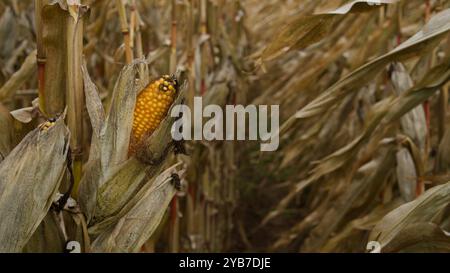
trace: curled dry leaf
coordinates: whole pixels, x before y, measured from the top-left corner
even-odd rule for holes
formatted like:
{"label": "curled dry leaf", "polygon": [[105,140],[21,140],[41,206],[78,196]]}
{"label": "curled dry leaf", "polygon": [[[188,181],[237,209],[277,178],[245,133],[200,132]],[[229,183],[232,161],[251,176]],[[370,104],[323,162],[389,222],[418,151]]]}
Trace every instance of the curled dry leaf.
{"label": "curled dry leaf", "polygon": [[15,117],[13,118],[15,119],[22,123],[29,123],[32,121],[34,114],[34,112],[35,108],[31,107],[24,107],[26,108],[16,109],[18,110],[11,111],[11,116]]}
{"label": "curled dry leaf", "polygon": [[33,99],[32,105],[31,107],[27,107],[15,110],[10,113],[12,117],[22,123],[30,123],[33,119],[39,116],[39,105],[38,98],[34,100]]}
{"label": "curled dry leaf", "polygon": [[388,4],[392,4],[398,2],[398,0],[354,0],[336,9],[329,11],[324,11],[316,12],[316,14],[346,14],[350,12],[365,12],[384,5]]}

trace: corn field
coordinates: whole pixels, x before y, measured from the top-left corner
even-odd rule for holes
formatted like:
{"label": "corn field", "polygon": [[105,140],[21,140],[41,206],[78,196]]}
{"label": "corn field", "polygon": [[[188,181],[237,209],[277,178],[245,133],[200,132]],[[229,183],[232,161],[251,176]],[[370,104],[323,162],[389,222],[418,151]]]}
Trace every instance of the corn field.
{"label": "corn field", "polygon": [[[238,252],[371,252],[374,242],[380,252],[450,252],[450,115],[449,110],[450,64],[450,0],[58,0],[2,0],[0,9],[0,252],[163,252],[167,253]],[[178,105],[195,108],[197,98],[202,98],[204,106],[279,106],[279,128],[271,128],[280,139],[276,151],[262,152],[259,145],[265,140],[173,139],[173,128],[186,118],[170,115]],[[251,123],[249,115],[240,121]]]}

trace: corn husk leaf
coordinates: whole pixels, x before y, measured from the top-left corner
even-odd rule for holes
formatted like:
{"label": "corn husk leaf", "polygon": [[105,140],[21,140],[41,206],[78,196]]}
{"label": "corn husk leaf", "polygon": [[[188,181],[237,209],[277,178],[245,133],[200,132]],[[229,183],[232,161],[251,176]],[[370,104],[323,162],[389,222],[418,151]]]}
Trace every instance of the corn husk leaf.
{"label": "corn husk leaf", "polygon": [[80,196],[79,203],[89,222],[93,214],[96,203],[98,187],[101,187],[106,181],[106,177],[110,176],[112,170],[126,161],[131,130],[136,94],[135,81],[136,69],[134,64],[124,67],[118,78],[113,92],[113,96],[110,109],[106,118],[104,118],[103,109],[96,87],[90,79],[86,69],[84,69],[85,95],[86,95],[87,107],[94,133],[92,137],[92,142],[89,159],[86,170],[80,183],[79,196]]}
{"label": "corn husk leaf", "polygon": [[137,202],[127,204],[128,211],[117,223],[114,228],[108,230],[102,234],[92,243],[92,252],[138,252],[142,246],[150,237],[156,229],[160,222],[169,204],[176,192],[176,190],[172,184],[172,180],[171,175],[174,171],[174,166],[155,178],[153,182],[146,184],[136,196]]}
{"label": "corn husk leaf", "polygon": [[47,131],[41,131],[37,129],[28,134],[0,165],[0,215],[2,219],[0,226],[0,252],[17,252],[21,251],[46,214],[56,196],[58,188],[62,180],[65,170],[69,139],[69,133],[61,118]]}
{"label": "corn husk leaf", "polygon": [[[152,135],[144,140],[137,154],[115,169],[112,169],[108,172],[112,175],[105,178],[105,183],[98,188],[97,200],[94,217],[91,223],[90,234],[98,234],[117,222],[126,210],[124,208],[132,203],[135,195],[148,181],[148,177],[152,177],[160,172],[163,166],[168,154],[171,150],[173,142],[171,135],[171,130],[175,120],[169,116],[166,116],[157,129]],[[184,88],[182,88],[176,100],[169,111],[176,105],[180,104],[183,99],[183,92]]]}
{"label": "corn husk leaf", "polygon": [[[27,243],[23,250],[24,253],[60,253],[64,251],[66,240],[62,231],[55,212],[52,211],[47,214],[33,234]],[[49,237],[52,240],[48,240]]]}
{"label": "corn husk leaf", "polygon": [[[105,119],[97,90],[84,68],[85,86],[88,112],[90,116],[94,131],[89,161],[86,166],[80,189],[80,205],[87,217],[90,226],[89,233],[95,236],[103,232],[116,223],[125,212],[124,208],[141,188],[148,182],[148,178],[158,173],[172,145],[171,130],[174,119],[168,116],[163,120],[155,132],[149,137],[144,140],[135,157],[128,158],[129,141],[137,90],[135,83],[136,72],[135,63],[124,68],[116,84],[109,114]],[[182,102],[185,88],[183,85],[173,106]]]}

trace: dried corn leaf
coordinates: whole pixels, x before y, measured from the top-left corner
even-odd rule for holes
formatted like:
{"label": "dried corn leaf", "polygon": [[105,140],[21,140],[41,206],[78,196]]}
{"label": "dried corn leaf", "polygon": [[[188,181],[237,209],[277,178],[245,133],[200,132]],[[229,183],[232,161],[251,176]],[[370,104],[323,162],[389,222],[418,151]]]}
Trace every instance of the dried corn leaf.
{"label": "dried corn leaf", "polygon": [[[434,187],[427,191],[416,200],[401,206],[388,214],[378,223],[372,231],[370,236],[369,241],[378,241],[383,249],[399,236],[403,233],[406,228],[413,224],[424,223],[428,223],[432,222],[433,218],[441,212],[450,202],[450,183]],[[421,233],[414,233],[416,238],[421,236]]]}
{"label": "dried corn leaf", "polygon": [[4,101],[9,100],[20,87],[35,73],[36,69],[36,51],[32,51],[25,60],[20,69],[13,74],[10,78],[0,89],[0,101]]}
{"label": "dried corn leaf", "polygon": [[407,58],[428,50],[435,47],[438,42],[450,31],[450,8],[437,14],[415,35],[390,52],[362,66],[349,74],[325,91],[315,99],[300,110],[284,124],[289,124],[293,123],[293,119],[304,119],[321,114],[327,111],[344,98],[359,87],[366,84],[390,62]]}
{"label": "dried corn leaf", "polygon": [[[376,8],[384,4],[388,4],[394,2],[389,0],[377,1],[368,0],[364,1],[358,0],[360,1],[353,1],[335,10],[326,12],[319,12],[314,15],[306,16],[302,13],[300,13],[285,27],[283,29],[276,39],[271,42],[262,53],[261,58],[262,62],[272,60],[293,49],[303,49],[323,39],[329,32],[337,16],[351,12],[362,12]],[[370,5],[375,2],[379,5]]]}
{"label": "dried corn leaf", "polygon": [[392,4],[396,2],[398,2],[398,0],[354,0],[336,9],[331,11],[327,11],[317,12],[319,14],[346,14],[350,12],[364,12],[369,11],[375,8],[388,4]]}
{"label": "dried corn leaf", "polygon": [[[442,64],[430,70],[422,82],[395,99],[387,98],[378,104],[371,119],[363,132],[349,144],[323,159],[319,161],[309,177],[297,183],[291,191],[279,203],[276,209],[267,215],[263,221],[265,223],[277,216],[293,199],[299,193],[325,175],[329,174],[345,166],[354,159],[354,157],[364,144],[370,139],[382,139],[384,133],[392,123],[396,121],[436,92],[444,84],[450,79],[450,62],[445,60]],[[379,126],[381,124],[386,126]]]}
{"label": "dried corn leaf", "polygon": [[14,119],[24,124],[29,123],[33,120],[33,114],[35,110],[35,108],[33,107],[27,107],[23,108],[12,111],[11,111],[10,115],[14,117]]}
{"label": "dried corn leaf", "polygon": [[[395,151],[392,146],[388,146],[386,151],[381,154],[377,161],[378,165],[376,171],[371,175],[360,181],[353,182],[348,188],[329,209],[322,218],[319,224],[313,230],[303,246],[302,251],[307,252],[322,248],[331,234],[338,226],[353,206],[364,193],[364,191],[375,188],[376,192],[380,188],[389,176],[391,167],[395,161]],[[379,187],[374,187],[377,183]]]}
{"label": "dried corn leaf", "polygon": [[[350,237],[354,236],[355,232],[362,231],[366,232],[370,232],[373,228],[386,214],[404,204],[404,202],[398,198],[387,204],[380,204],[375,208],[368,214],[361,218],[356,219],[352,221],[340,232],[327,242],[327,243],[322,249],[323,252],[335,252],[348,241]],[[361,251],[365,251],[365,245],[361,245],[364,247]],[[361,244],[364,244],[364,240]]]}
{"label": "dried corn leaf", "polygon": [[37,97],[36,99],[32,101],[32,105],[31,107],[27,107],[15,110],[10,112],[11,116],[18,121],[25,124],[30,123],[33,119],[39,115],[39,100]]}
{"label": "dried corn leaf", "polygon": [[[376,137],[381,137],[387,126],[398,120],[404,115],[431,96],[444,84],[450,79],[450,62],[445,60],[442,64],[435,67],[428,72],[423,81],[418,84],[394,100],[387,98],[383,104],[384,106],[375,111],[374,117],[362,134],[349,144],[321,161],[314,171],[314,175],[320,177],[341,167],[358,151],[358,148],[370,138],[374,137],[372,132],[377,131]],[[381,124],[386,126],[379,126]]]}
{"label": "dried corn leaf", "polygon": [[334,15],[327,15],[305,16],[303,14],[298,18],[297,18],[285,28],[273,42],[262,52],[261,61],[270,61],[293,49],[302,49],[321,40],[329,31],[334,20]]}
{"label": "dried corn leaf", "polygon": [[438,225],[431,223],[413,223],[405,228],[386,246],[382,250],[383,253],[399,252],[408,253],[450,253],[450,235],[443,230]]}
{"label": "dried corn leaf", "polygon": [[0,165],[0,216],[2,220],[0,224],[0,252],[20,252],[47,213],[57,193],[58,188],[65,172],[66,160],[68,149],[69,133],[61,118],[47,131],[35,130],[28,134]]}

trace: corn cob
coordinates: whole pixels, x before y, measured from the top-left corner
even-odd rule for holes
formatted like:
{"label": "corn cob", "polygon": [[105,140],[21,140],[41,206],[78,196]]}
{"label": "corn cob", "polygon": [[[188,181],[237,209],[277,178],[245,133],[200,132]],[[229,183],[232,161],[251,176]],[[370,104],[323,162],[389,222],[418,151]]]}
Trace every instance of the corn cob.
{"label": "corn cob", "polygon": [[145,89],[141,91],[137,98],[134,114],[134,119],[132,127],[132,133],[129,150],[129,154],[134,154],[139,144],[145,137],[150,135],[154,132],[166,115],[176,96],[178,86],[176,78],[172,76],[165,75],[150,83]]}

